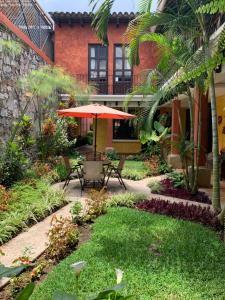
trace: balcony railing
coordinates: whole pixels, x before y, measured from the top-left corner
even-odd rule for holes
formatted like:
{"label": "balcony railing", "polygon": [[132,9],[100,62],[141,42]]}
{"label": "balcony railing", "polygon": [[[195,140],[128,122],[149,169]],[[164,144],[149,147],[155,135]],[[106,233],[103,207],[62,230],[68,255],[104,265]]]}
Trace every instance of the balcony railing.
{"label": "balcony railing", "polygon": [[108,76],[106,79],[105,77],[89,78],[87,74],[76,74],[75,77],[77,80],[86,84],[92,85],[95,89],[97,94],[105,94],[105,95],[109,94],[120,95],[124,95],[131,92],[133,88],[139,85],[143,82],[145,76],[141,75],[134,75],[131,77],[117,78],[113,76]]}
{"label": "balcony railing", "polygon": [[54,47],[52,39],[53,29],[53,25],[51,21],[38,4],[35,0],[6,0],[4,1],[0,1],[0,11],[8,17],[12,23],[13,23],[30,38],[33,43],[39,48],[53,61],[53,51]]}

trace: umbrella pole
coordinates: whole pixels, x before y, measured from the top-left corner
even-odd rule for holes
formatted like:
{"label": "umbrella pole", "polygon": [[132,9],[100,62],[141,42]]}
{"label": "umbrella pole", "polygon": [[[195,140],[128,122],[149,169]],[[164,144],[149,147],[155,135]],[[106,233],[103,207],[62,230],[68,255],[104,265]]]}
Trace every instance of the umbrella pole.
{"label": "umbrella pole", "polygon": [[96,148],[97,134],[97,113],[95,116],[95,132],[94,147],[94,160],[96,160]]}

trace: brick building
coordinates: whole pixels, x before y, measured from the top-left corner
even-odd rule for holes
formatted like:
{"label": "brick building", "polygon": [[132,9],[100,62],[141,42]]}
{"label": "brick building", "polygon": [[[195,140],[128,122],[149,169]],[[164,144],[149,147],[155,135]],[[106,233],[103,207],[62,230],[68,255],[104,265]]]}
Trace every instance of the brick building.
{"label": "brick building", "polygon": [[[135,17],[134,13],[112,13],[109,20],[108,33],[109,42],[108,46],[102,45],[91,26],[92,18],[91,14],[87,13],[73,13],[54,12],[50,14],[55,23],[55,32],[54,37],[55,47],[54,51],[55,55],[55,64],[62,67],[79,80],[94,85],[96,89],[96,93],[90,97],[90,101],[104,104],[115,108],[122,109],[126,94],[131,90],[133,86],[140,84],[143,77],[143,71],[146,69],[154,69],[157,59],[157,53],[153,43],[147,43],[142,45],[140,51],[140,66],[131,68],[128,59],[128,48],[126,48],[126,40],[124,36],[129,21]],[[141,148],[137,131],[132,125],[125,121],[99,120],[98,125],[98,137],[97,146],[99,151],[104,151],[106,147],[112,147],[117,151],[121,153],[132,153],[139,152]],[[133,113],[141,108],[143,96],[135,96],[129,104],[129,112]],[[81,134],[88,130],[85,126],[91,124],[85,120],[81,120]]]}

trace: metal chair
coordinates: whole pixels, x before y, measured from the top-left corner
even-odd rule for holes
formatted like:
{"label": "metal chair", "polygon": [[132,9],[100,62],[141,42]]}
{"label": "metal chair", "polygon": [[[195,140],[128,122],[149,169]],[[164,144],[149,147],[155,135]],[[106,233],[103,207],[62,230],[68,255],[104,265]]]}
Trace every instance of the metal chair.
{"label": "metal chair", "polygon": [[124,162],[125,164],[126,157],[125,155],[121,155],[119,163],[117,167],[116,167],[112,165],[109,166],[107,177],[108,175],[108,177],[105,184],[107,187],[109,179],[111,176],[117,178],[119,182],[124,188],[126,191],[126,187],[122,178],[122,171],[124,167]]}
{"label": "metal chair", "polygon": [[67,171],[67,174],[66,179],[64,184],[63,189],[65,189],[65,187],[69,185],[70,180],[71,180],[78,177],[80,181],[80,182],[82,186],[82,164],[78,163],[76,165],[72,166],[68,157],[67,156],[63,156],[63,159],[65,167]]}
{"label": "metal chair", "polygon": [[92,150],[91,152],[87,152],[83,155],[85,155],[85,160],[88,161],[101,161],[102,159],[102,153],[100,152],[96,152],[96,155]]}
{"label": "metal chair", "polygon": [[105,174],[104,170],[103,161],[98,161],[94,160],[96,161],[84,161],[83,165],[83,169],[82,178],[83,179],[81,187],[81,191],[84,190],[84,187],[89,185],[90,184],[94,184],[92,185],[99,184],[102,186],[104,185],[105,178]]}

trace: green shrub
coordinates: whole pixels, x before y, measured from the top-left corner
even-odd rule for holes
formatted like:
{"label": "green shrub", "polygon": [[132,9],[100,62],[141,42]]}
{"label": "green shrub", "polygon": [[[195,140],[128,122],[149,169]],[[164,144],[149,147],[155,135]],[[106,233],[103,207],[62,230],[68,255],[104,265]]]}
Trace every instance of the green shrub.
{"label": "green shrub", "polygon": [[83,217],[81,215],[82,210],[82,206],[80,202],[75,202],[71,208],[70,211],[74,223],[80,225],[83,223]]}
{"label": "green shrub", "polygon": [[70,148],[74,146],[76,142],[76,139],[72,140],[69,140],[67,130],[67,125],[66,120],[59,118],[61,119],[58,119],[54,120],[50,118],[48,119],[47,119],[43,126],[43,130],[42,135],[38,138],[37,139],[37,144],[39,155],[39,157],[43,160],[47,160],[49,156],[54,156],[62,154],[67,154],[70,152]]}
{"label": "green shrub", "polygon": [[172,171],[172,167],[168,165],[168,163],[164,160],[160,159],[162,160],[159,160],[158,173],[160,174],[164,174],[168,173]]}
{"label": "green shrub", "polygon": [[125,168],[122,172],[122,177],[127,179],[134,180],[140,180],[146,177],[146,173],[144,173],[134,169],[132,170],[128,168]]}
{"label": "green shrub", "polygon": [[110,160],[119,160],[119,156],[115,150],[110,150],[106,152],[106,157]]}
{"label": "green shrub", "polygon": [[59,163],[55,166],[54,170],[58,175],[59,181],[64,181],[67,177],[68,173],[64,164],[63,163]]}
{"label": "green shrub", "polygon": [[87,205],[88,209],[85,215],[84,216],[84,221],[87,222],[92,222],[99,216],[105,213],[106,211],[106,205],[108,197],[107,193],[104,187],[100,191],[93,189],[88,192]]}
{"label": "green shrub", "polygon": [[107,207],[114,207],[121,206],[130,207],[134,207],[136,203],[146,200],[146,195],[142,193],[135,193],[127,192],[125,193],[117,194],[110,197],[108,201],[107,202]]}
{"label": "green shrub", "polygon": [[24,173],[28,163],[28,161],[23,154],[21,149],[20,148],[17,144],[13,142],[14,143],[8,143],[7,145],[3,146],[1,150],[0,151],[0,184],[4,186],[8,187],[12,186],[15,182],[22,179],[24,175]]}
{"label": "green shrub", "polygon": [[93,131],[89,131],[87,134],[87,140],[89,145],[92,145],[93,143]]}
{"label": "green shrub", "polygon": [[79,231],[77,225],[73,223],[72,222],[69,218],[63,218],[62,216],[58,218],[56,216],[52,218],[51,227],[48,234],[49,240],[49,245],[47,251],[47,257],[54,260],[58,261],[63,258],[74,249],[74,246],[78,243],[79,239]]}
{"label": "green shrub", "polygon": [[158,181],[152,181],[148,183],[148,187],[150,188],[152,193],[161,193],[159,192],[163,191],[163,187],[161,183]]}
{"label": "green shrub", "polygon": [[8,207],[7,211],[1,212],[0,217],[0,244],[2,244],[10,239],[32,223],[37,222],[41,220],[51,213],[57,208],[61,207],[66,201],[63,192],[54,190],[50,185],[47,180],[37,180],[31,179],[14,185],[11,191],[12,196],[13,200],[8,203]]}
{"label": "green shrub", "polygon": [[185,186],[185,181],[183,173],[175,172],[177,171],[173,171],[169,173],[168,172],[167,176],[173,183],[174,187],[176,188],[180,188]]}

